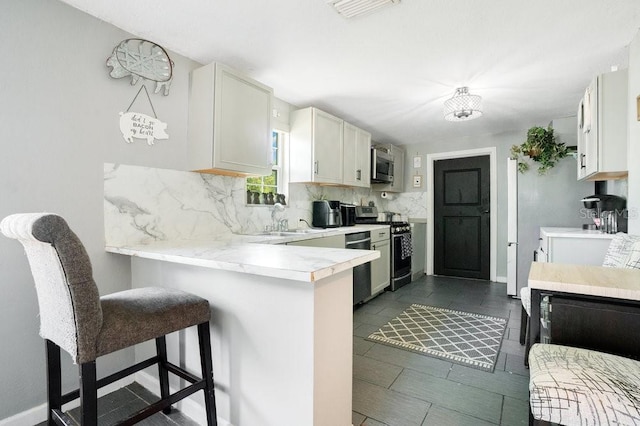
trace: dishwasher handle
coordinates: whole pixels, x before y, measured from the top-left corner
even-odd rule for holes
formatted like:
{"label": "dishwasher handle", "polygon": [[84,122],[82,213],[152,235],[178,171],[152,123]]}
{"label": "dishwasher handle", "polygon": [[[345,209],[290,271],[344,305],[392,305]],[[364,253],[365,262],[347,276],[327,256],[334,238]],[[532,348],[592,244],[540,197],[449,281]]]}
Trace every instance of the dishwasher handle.
{"label": "dishwasher handle", "polygon": [[354,241],[349,241],[345,243],[346,248],[349,248],[349,246],[354,245],[360,244],[371,241],[371,238],[369,237],[366,238]]}

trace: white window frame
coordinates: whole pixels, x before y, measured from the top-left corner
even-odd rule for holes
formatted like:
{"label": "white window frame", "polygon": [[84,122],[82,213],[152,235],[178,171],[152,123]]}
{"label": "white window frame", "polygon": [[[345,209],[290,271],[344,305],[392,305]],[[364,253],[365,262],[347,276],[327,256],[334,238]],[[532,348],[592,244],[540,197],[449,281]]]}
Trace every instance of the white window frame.
{"label": "white window frame", "polygon": [[[277,193],[284,194],[288,201],[288,182],[287,167],[285,167],[285,162],[289,160],[286,154],[289,138],[289,133],[279,129],[272,129],[272,134],[276,132],[278,136],[277,143],[277,164],[272,165],[272,170],[276,171],[278,177],[277,182]],[[255,206],[269,206],[262,204],[249,204]],[[245,187],[247,186],[246,179],[245,181]],[[264,182],[264,177],[262,177],[262,182]]]}

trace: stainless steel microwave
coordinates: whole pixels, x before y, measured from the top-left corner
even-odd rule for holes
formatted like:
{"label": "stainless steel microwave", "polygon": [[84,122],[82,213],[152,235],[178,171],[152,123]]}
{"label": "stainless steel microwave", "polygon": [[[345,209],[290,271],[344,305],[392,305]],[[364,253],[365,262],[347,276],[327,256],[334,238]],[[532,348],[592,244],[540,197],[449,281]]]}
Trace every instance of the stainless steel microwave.
{"label": "stainless steel microwave", "polygon": [[371,182],[376,183],[389,183],[393,182],[394,167],[393,158],[388,152],[377,148],[371,148]]}

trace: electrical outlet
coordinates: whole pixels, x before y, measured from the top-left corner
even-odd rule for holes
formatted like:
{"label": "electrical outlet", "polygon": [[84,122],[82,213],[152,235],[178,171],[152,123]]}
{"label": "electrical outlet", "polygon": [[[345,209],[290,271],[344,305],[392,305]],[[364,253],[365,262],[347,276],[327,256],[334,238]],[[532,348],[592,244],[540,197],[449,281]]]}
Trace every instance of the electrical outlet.
{"label": "electrical outlet", "polygon": [[420,188],[422,185],[422,176],[420,175],[417,175],[413,176],[413,187],[418,188]]}

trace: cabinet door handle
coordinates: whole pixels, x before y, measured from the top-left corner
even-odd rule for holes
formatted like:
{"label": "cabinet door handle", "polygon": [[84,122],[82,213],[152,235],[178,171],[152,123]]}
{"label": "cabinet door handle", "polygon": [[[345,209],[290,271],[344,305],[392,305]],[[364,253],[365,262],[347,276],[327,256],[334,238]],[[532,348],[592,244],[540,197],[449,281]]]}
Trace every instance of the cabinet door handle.
{"label": "cabinet door handle", "polygon": [[582,168],[586,168],[586,164],[585,166],[584,162],[586,155],[584,154],[580,154],[580,167]]}
{"label": "cabinet door handle", "polygon": [[361,179],[361,177],[362,173],[360,169],[359,168],[356,172],[356,178],[359,182]]}
{"label": "cabinet door handle", "polygon": [[315,161],[314,164],[314,174],[318,174],[318,169],[319,169],[318,165],[318,161]]}

